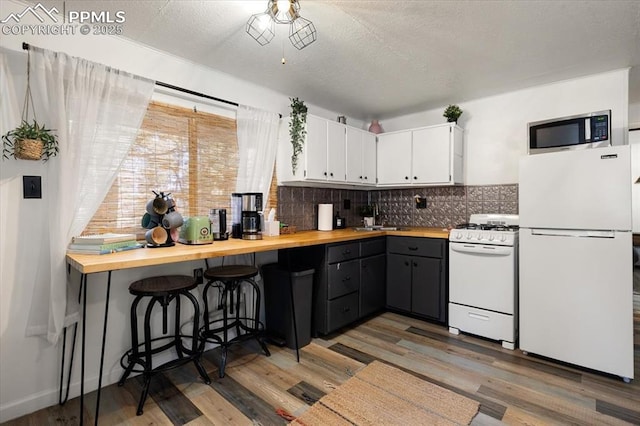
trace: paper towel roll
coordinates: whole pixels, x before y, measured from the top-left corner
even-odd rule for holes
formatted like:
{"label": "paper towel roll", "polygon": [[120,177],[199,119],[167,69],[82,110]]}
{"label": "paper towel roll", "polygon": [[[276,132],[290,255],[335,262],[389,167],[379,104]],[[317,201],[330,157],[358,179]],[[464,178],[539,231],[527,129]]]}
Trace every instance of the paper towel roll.
{"label": "paper towel roll", "polygon": [[318,230],[323,231],[331,231],[333,228],[333,204],[318,204]]}

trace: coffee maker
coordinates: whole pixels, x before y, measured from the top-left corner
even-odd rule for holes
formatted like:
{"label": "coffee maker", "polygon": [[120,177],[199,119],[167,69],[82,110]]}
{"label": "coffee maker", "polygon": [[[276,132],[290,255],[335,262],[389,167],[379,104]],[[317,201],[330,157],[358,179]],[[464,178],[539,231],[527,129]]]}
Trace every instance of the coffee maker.
{"label": "coffee maker", "polygon": [[262,193],[242,193],[242,211],[241,215],[242,225],[242,239],[253,240],[263,239],[262,238],[261,230],[262,214]]}
{"label": "coffee maker", "polygon": [[262,218],[263,198],[262,193],[233,193],[231,199],[231,237],[252,240],[262,239],[261,228]]}

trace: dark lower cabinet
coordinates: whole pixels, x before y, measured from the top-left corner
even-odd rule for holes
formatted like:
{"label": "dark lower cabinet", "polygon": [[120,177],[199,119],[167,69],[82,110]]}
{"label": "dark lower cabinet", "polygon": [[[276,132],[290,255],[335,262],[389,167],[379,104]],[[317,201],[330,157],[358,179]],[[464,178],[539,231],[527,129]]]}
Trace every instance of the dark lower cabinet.
{"label": "dark lower cabinet", "polygon": [[367,239],[356,242],[329,244],[325,247],[318,265],[314,293],[314,326],[315,334],[327,334],[347,325],[365,316],[385,308],[386,249],[385,237]]}
{"label": "dark lower cabinet", "polygon": [[411,311],[412,269],[412,257],[398,254],[390,253],[387,257],[388,262],[387,267],[387,275],[386,296],[387,306],[393,308],[405,311]]}
{"label": "dark lower cabinet", "polygon": [[376,312],[384,308],[386,303],[386,254],[380,254],[360,259],[360,290],[359,294],[360,302],[360,318]]}
{"label": "dark lower cabinet", "polygon": [[437,320],[444,321],[441,316],[445,310],[446,304],[442,305],[441,298],[443,291],[441,284],[443,280],[442,264],[443,259],[415,257],[411,259],[412,265],[411,309],[413,313],[429,317]]}
{"label": "dark lower cabinet", "polygon": [[447,241],[442,239],[389,236],[387,242],[387,250],[388,254],[386,296],[388,308],[445,323],[447,319],[447,267],[448,257]]}
{"label": "dark lower cabinet", "polygon": [[314,269],[313,312],[313,335],[328,334],[385,308],[423,318],[445,323],[447,318],[447,269],[448,241],[436,238],[404,237],[389,236],[363,239],[358,241],[279,250],[279,261],[283,267],[304,265],[304,269]]}

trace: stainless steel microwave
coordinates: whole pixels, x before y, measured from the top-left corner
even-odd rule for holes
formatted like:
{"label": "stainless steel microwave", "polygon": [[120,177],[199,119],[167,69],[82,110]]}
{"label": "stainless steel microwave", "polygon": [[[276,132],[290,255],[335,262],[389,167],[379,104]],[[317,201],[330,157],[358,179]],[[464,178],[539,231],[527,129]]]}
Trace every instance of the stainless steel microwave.
{"label": "stainless steel microwave", "polygon": [[533,154],[570,149],[591,148],[611,145],[611,110],[602,111],[528,123],[529,138],[528,153]]}

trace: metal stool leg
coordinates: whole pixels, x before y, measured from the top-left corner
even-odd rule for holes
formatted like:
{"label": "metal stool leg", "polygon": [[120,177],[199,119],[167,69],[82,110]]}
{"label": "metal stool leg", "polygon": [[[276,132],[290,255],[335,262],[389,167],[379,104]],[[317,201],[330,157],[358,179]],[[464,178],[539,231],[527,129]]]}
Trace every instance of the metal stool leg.
{"label": "metal stool leg", "polygon": [[244,280],[249,283],[253,287],[254,293],[254,304],[253,308],[254,312],[253,327],[253,333],[255,333],[255,338],[261,347],[266,356],[269,357],[270,353],[259,329],[259,318],[261,298],[261,293],[259,287],[255,281],[251,279]]}
{"label": "metal stool leg", "polygon": [[219,369],[219,377],[224,378],[227,359],[228,327],[228,309],[227,300],[229,296],[229,290],[227,284],[228,283],[224,283],[223,298],[222,297],[223,305],[223,340],[221,344],[221,363]]}
{"label": "metal stool leg", "polygon": [[[200,359],[204,345],[200,345],[198,337],[199,327],[198,328],[199,323],[198,319],[200,314],[198,304],[196,299],[189,291],[181,293],[192,302],[194,309],[194,314],[191,349],[191,352],[195,354],[193,361],[201,377],[207,385],[208,384],[212,383],[209,377],[201,363]],[[179,327],[178,322],[176,320],[177,327]]]}
{"label": "metal stool leg", "polygon": [[132,303],[130,312],[131,326],[131,336],[132,346],[131,353],[127,367],[123,374],[118,382],[118,386],[123,386],[126,380],[132,371],[135,365],[138,358],[138,338],[137,315],[136,313],[138,305],[143,296],[137,296]]}

